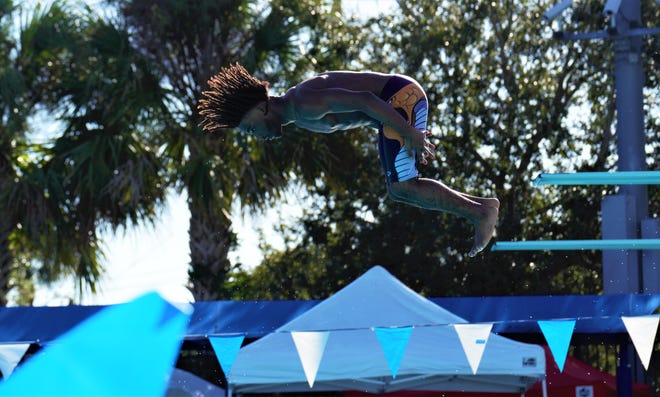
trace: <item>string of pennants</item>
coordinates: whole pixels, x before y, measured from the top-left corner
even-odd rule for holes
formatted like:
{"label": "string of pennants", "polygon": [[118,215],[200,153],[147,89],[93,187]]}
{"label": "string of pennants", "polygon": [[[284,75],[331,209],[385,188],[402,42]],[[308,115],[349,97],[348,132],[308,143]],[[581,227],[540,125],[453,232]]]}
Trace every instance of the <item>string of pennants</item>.
{"label": "string of pennants", "polygon": [[[397,373],[411,335],[415,327],[440,326],[454,327],[473,374],[477,374],[480,362],[487,345],[494,323],[474,323],[472,324],[451,324],[396,327],[375,327],[371,328],[379,342],[384,354],[393,378],[396,378]],[[330,330],[290,332],[294,344],[309,386],[312,388],[328,341],[332,333],[344,331],[343,329]],[[660,321],[660,315],[648,315],[650,316],[622,317],[621,318],[643,366],[647,371],[653,350],[655,337]],[[537,321],[559,370],[563,370],[576,320],[559,320]],[[243,342],[244,335],[210,336],[209,340],[225,374],[230,379],[231,368]]]}
{"label": "string of pennants", "polygon": [[[192,309],[187,305],[175,307],[164,300],[156,293],[151,293],[126,304],[109,307],[61,336],[44,350],[25,362],[18,371],[14,371],[31,343],[0,343],[0,369],[7,380],[0,381],[0,395],[26,396],[39,395],[164,395],[168,377],[174,364]],[[414,329],[427,326],[447,326],[455,329],[473,373],[477,375],[482,354],[485,350],[494,323],[470,324],[432,324],[397,327],[369,327],[379,341],[393,377],[395,377]],[[290,333],[310,387],[312,387],[329,338],[341,329],[299,332],[280,331]],[[660,315],[621,317],[644,367],[648,368],[660,319]],[[562,370],[575,324],[575,320],[556,320],[537,322],[546,339],[557,364]],[[244,335],[209,335],[210,342],[226,375],[231,379],[231,369],[244,340]]]}
{"label": "string of pennants", "polygon": [[[393,378],[396,378],[399,367],[402,360],[409,340],[414,332],[414,328],[443,326],[454,327],[472,372],[477,375],[482,356],[486,348],[493,325],[499,322],[488,323],[456,324],[429,324],[399,327],[375,327],[371,328],[379,342]],[[332,337],[332,333],[344,331],[343,329],[297,332],[279,331],[290,333],[310,388],[313,386],[325,349],[328,339]],[[647,370],[653,351],[655,338],[660,320],[660,314],[647,316],[621,317],[641,362]],[[563,371],[576,319],[560,320],[536,321],[544,336],[558,368]],[[244,341],[245,335],[214,335],[208,338],[224,372],[229,379],[232,366]],[[9,343],[0,345],[0,368],[5,378],[9,378],[15,368],[29,347],[31,343]],[[90,335],[99,334],[104,327],[94,327],[93,332],[84,334]],[[76,349],[80,349],[80,343],[78,338],[75,342]],[[135,336],[132,332],[129,339],[135,341]]]}

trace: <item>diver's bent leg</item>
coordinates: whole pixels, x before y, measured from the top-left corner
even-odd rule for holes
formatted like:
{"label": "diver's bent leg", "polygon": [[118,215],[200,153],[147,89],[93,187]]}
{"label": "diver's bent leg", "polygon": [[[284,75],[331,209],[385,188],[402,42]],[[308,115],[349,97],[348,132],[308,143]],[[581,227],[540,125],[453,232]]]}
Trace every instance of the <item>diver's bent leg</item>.
{"label": "diver's bent leg", "polygon": [[472,257],[484,249],[492,237],[497,220],[499,203],[498,199],[483,198],[466,195],[450,188],[441,182],[435,180],[423,178],[417,178],[402,182],[392,183],[390,187],[390,194],[394,200],[399,201],[427,209],[449,212],[464,217],[472,222],[475,227],[475,237],[473,246],[468,255]]}

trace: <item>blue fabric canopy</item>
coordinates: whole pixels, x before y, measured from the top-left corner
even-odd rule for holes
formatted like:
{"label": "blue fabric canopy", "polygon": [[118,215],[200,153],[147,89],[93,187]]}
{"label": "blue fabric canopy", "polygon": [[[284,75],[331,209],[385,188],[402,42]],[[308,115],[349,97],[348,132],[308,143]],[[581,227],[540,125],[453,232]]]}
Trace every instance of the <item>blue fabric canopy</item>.
{"label": "blue fabric canopy", "polygon": [[611,295],[577,295],[478,297],[434,298],[431,301],[471,322],[494,322],[493,333],[540,333],[537,320],[553,320],[576,319],[574,334],[612,334],[627,333],[620,316],[638,316],[652,314],[660,307],[660,294],[613,294]]}
{"label": "blue fabric canopy", "polygon": [[[194,311],[185,335],[186,339],[204,338],[208,336],[231,334],[241,334],[249,338],[258,338],[274,330],[283,324],[316,305],[320,301],[210,301],[193,303]],[[59,307],[0,307],[0,343],[17,342],[50,342],[82,321],[98,312],[106,306],[83,306],[72,305]]]}
{"label": "blue fabric canopy", "polygon": [[[469,336],[464,341],[457,326],[480,327],[479,324],[466,324],[465,320],[417,294],[381,267],[376,266],[316,306],[264,337],[242,348],[238,353],[228,380],[231,389],[238,393],[304,392],[309,390],[318,391],[356,390],[378,393],[407,390],[471,391],[476,392],[522,392],[545,375],[545,356],[542,347],[514,341],[498,335],[489,334],[490,326],[476,340]],[[413,326],[412,332],[395,364],[385,353],[389,350],[375,332],[375,328],[402,329]],[[320,355],[317,346],[307,346],[302,351],[294,339],[295,334],[325,336]],[[315,365],[311,382],[305,362]]]}
{"label": "blue fabric canopy", "polygon": [[[575,334],[617,334],[626,332],[620,317],[653,314],[660,305],[660,294],[624,294],[618,295],[518,296],[488,297],[431,298],[431,301],[469,322],[494,322],[493,333],[525,333],[540,334],[536,320],[576,319]],[[318,304],[317,300],[301,301],[214,301],[193,303],[194,310],[186,334],[187,339],[202,338],[215,335],[240,334],[252,339],[264,336]],[[0,307],[0,343],[21,342],[50,342],[105,306],[82,306],[72,305],[63,307]]]}

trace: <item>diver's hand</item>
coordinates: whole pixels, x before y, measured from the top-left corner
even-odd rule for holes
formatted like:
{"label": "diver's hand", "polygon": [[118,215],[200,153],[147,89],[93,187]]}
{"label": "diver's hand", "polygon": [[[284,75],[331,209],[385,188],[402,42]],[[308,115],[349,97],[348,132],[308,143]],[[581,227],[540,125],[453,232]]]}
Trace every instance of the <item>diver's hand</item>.
{"label": "diver's hand", "polygon": [[433,134],[428,130],[423,131],[411,128],[408,136],[404,138],[404,143],[410,156],[414,153],[420,162],[425,165],[428,163],[428,158],[432,159],[436,158],[433,150],[435,150],[435,146],[426,139]]}

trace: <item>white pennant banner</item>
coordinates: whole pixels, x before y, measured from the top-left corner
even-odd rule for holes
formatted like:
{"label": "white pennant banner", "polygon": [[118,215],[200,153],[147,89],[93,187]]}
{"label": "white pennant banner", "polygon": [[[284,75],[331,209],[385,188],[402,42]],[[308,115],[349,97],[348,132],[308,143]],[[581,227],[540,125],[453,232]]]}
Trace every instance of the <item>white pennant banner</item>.
{"label": "white pennant banner", "polygon": [[493,324],[454,324],[454,326],[473,373],[476,374],[492,328]]}
{"label": "white pennant banner", "polygon": [[22,358],[30,345],[29,343],[24,343],[20,344],[0,344],[0,370],[2,373],[3,379],[7,379],[11,374]]}
{"label": "white pennant banner", "polygon": [[635,348],[636,351],[645,369],[648,370],[648,367],[653,350],[654,341],[660,319],[659,315],[652,315],[654,316],[621,317]]}
{"label": "white pennant banner", "polygon": [[325,350],[329,333],[330,332],[290,332],[297,350],[308,384],[312,389],[319,366]]}

